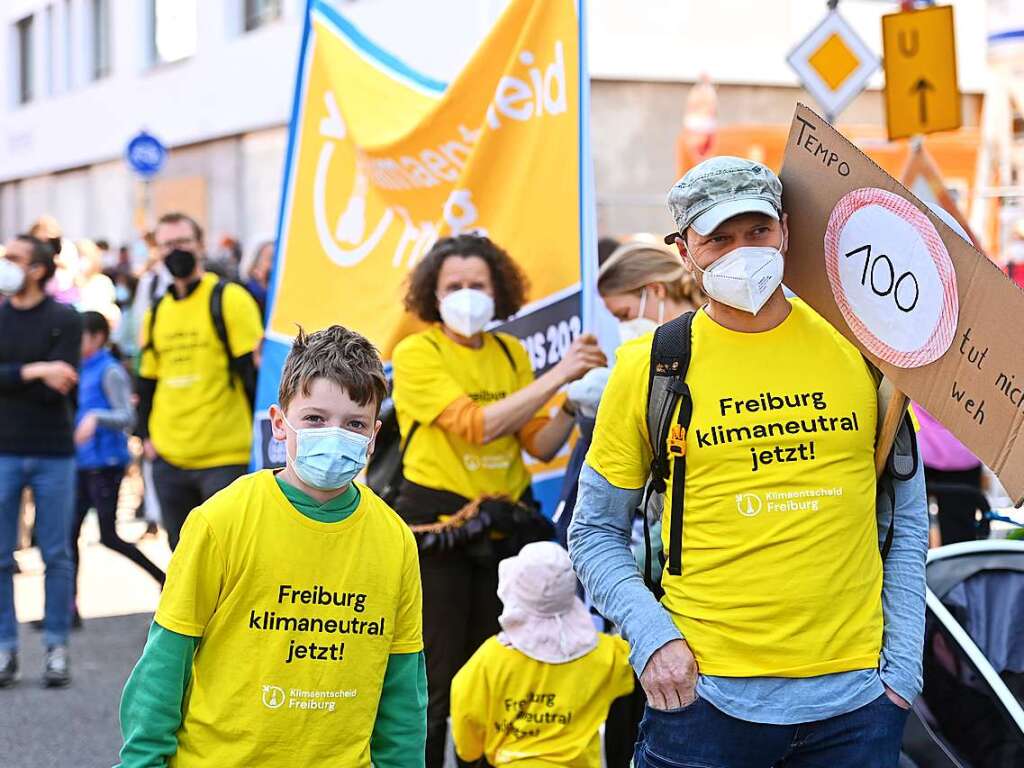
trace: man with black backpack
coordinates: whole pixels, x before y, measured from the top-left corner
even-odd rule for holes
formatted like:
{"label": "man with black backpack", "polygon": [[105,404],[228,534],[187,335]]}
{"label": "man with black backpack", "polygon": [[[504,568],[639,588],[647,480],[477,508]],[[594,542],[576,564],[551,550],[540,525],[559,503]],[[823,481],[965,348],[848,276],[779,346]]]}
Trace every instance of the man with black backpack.
{"label": "man with black backpack", "polygon": [[[699,765],[711,768],[768,768],[775,765],[896,766],[908,707],[920,690],[928,519],[923,479],[910,429],[903,426],[882,478],[876,480],[877,377],[856,348],[807,305],[784,295],[781,284],[788,237],[781,182],[768,167],[739,158],[717,157],[696,166],[673,187],[667,201],[679,230],[669,235],[709,299],[705,307],[660,327],[655,335],[624,344],[603,397],[568,540],[576,570],[601,613],[617,623],[631,643],[631,660],[649,700],[633,765]],[[665,559],[660,585],[640,575],[629,547],[629,529],[650,477],[649,491],[665,493],[662,525]]]}
{"label": "man with black backpack", "polygon": [[170,545],[173,550],[187,515],[194,508],[246,472],[249,460],[252,436],[252,413],[256,376],[254,354],[263,333],[259,307],[242,286],[221,281],[216,275],[208,274],[203,269],[203,231],[195,220],[182,213],[168,213],[159,220],[155,232],[156,246],[174,282],[152,306],[143,320],[138,390],[140,425],[146,456],[153,461],[153,476]]}

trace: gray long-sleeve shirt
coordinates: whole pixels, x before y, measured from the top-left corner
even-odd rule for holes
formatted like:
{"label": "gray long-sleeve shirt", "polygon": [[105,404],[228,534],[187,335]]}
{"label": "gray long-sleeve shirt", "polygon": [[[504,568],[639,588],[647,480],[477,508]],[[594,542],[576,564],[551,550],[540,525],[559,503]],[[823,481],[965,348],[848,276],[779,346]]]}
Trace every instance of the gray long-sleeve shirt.
{"label": "gray long-sleeve shirt", "polygon": [[[821,720],[850,712],[872,701],[884,692],[883,684],[910,702],[921,692],[925,594],[924,563],[927,550],[928,518],[922,465],[911,480],[896,483],[895,526],[893,544],[883,564],[882,608],[884,621],[883,642],[879,668],[800,678],[762,677],[756,679],[700,675],[696,693],[729,715],[749,721],[774,724],[791,724]],[[591,467],[584,466],[580,479],[579,497],[569,533],[569,551],[578,574],[600,612],[618,625],[631,646],[631,662],[639,676],[655,650],[682,636],[670,616],[646,587],[630,548],[632,518],[643,490],[616,488]],[[880,543],[888,528],[889,519],[878,521]]]}
{"label": "gray long-sleeve shirt", "polygon": [[90,411],[96,416],[98,425],[105,428],[121,431],[129,431],[133,428],[135,421],[135,409],[131,402],[132,394],[132,379],[122,365],[109,365],[103,373],[101,384],[104,393],[111,407],[107,409],[97,409]]}

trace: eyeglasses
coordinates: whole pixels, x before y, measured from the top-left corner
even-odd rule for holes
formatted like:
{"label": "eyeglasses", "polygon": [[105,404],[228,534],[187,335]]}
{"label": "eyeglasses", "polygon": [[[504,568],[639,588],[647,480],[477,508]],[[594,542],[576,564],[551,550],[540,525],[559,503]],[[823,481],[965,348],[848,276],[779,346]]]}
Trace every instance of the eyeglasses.
{"label": "eyeglasses", "polygon": [[156,244],[157,249],[163,252],[169,252],[179,248],[186,248],[196,244],[196,240],[192,237],[183,237]]}

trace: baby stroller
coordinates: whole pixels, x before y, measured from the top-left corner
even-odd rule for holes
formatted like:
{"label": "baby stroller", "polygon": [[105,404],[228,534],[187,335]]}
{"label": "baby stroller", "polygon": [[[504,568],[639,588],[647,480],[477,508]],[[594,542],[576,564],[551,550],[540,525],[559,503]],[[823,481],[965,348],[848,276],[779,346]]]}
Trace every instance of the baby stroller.
{"label": "baby stroller", "polygon": [[949,545],[930,551],[927,563],[927,609],[924,654],[924,689],[913,708],[903,737],[904,765],[920,768],[1008,768],[1024,766],[1024,557],[1024,541],[984,540]]}

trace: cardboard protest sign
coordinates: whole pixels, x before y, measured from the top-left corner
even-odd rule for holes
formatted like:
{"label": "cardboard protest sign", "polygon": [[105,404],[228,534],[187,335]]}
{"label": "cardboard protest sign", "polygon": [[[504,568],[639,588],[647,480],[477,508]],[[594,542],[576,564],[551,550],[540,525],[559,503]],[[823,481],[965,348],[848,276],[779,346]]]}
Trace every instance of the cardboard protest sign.
{"label": "cardboard protest sign", "polygon": [[957,235],[912,194],[806,106],[798,105],[787,143],[782,173],[784,210],[788,214],[789,238],[784,282],[846,336],[908,396],[925,407],[998,475],[1011,497],[1020,505],[1024,496],[1024,294],[992,262]]}

